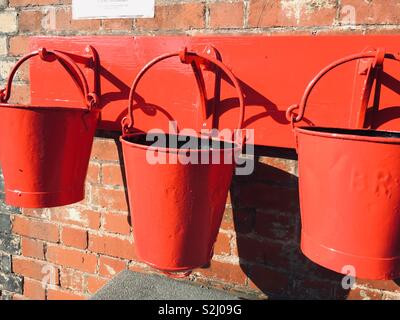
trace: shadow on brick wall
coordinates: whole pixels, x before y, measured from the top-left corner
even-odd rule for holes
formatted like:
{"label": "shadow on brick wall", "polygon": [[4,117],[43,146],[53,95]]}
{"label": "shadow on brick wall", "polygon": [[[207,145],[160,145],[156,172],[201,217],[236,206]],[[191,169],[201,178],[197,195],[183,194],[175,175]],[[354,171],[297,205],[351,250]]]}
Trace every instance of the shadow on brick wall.
{"label": "shadow on brick wall", "polygon": [[[235,176],[231,188],[231,206],[226,209],[233,217],[234,226],[237,242],[237,252],[240,262],[240,266],[249,279],[248,287],[261,291],[271,299],[348,299],[350,293],[350,298],[357,299],[363,298],[360,289],[350,291],[342,288],[342,275],[321,267],[311,261],[300,252],[300,235],[301,225],[299,207],[297,168],[297,159],[296,154],[293,150],[266,148],[256,148],[255,172],[249,176]],[[357,280],[357,284],[367,287],[380,290],[393,291],[399,290],[400,279],[393,281],[367,281]],[[125,191],[127,187],[121,143],[119,141],[119,133],[110,133],[99,131],[96,136],[114,139],[118,148]],[[126,218],[131,226],[130,215]],[[127,204],[129,195],[125,192]],[[381,299],[382,295],[378,294],[376,298]]]}
{"label": "shadow on brick wall", "polygon": [[[341,283],[343,276],[318,266],[306,258],[299,249],[300,237],[300,223],[296,153],[290,150],[263,148],[256,148],[257,157],[254,174],[247,176],[236,176],[232,182],[231,193],[232,211],[237,239],[238,254],[241,268],[249,277],[249,286],[262,291],[270,298],[307,299],[330,299],[347,298],[348,291],[342,289]],[[122,147],[119,141],[119,134],[100,131],[97,136],[114,139],[118,148],[122,174],[125,190],[127,190],[126,178],[123,165]],[[130,214],[127,219],[131,225]],[[128,203],[128,195],[126,191],[126,199]]]}
{"label": "shadow on brick wall", "polygon": [[[127,180],[125,170],[125,164],[123,156],[122,145],[119,139],[120,139],[120,133],[118,132],[110,132],[99,130],[98,131],[95,135],[113,139],[117,147],[120,167],[123,184],[125,192],[125,198],[128,209],[129,214],[130,212],[130,208],[129,195],[127,191],[128,189],[127,184]],[[128,213],[127,218],[128,223],[132,228],[132,222],[130,213],[129,215]]]}
{"label": "shadow on brick wall", "polygon": [[343,276],[318,266],[305,257],[300,250],[300,232],[301,226],[299,208],[297,168],[296,153],[290,150],[260,148],[256,150],[255,172],[249,176],[236,176],[231,187],[231,198],[235,230],[237,234],[237,245],[241,268],[249,277],[250,287],[260,290],[270,298],[307,299],[347,299],[348,291],[341,288]]}

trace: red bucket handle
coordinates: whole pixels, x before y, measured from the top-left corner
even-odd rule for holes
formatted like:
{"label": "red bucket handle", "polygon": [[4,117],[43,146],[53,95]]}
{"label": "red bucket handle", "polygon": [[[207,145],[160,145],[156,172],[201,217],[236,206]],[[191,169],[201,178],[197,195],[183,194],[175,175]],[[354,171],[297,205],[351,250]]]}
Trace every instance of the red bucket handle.
{"label": "red bucket handle", "polygon": [[[332,63],[320,71],[315,77],[308,85],[302,98],[300,104],[296,104],[289,107],[286,112],[286,119],[293,124],[302,121],[304,115],[307,102],[310,95],[313,89],[320,80],[328,73],[332,70],[339,66],[352,61],[361,59],[370,58],[374,58],[373,68],[383,64],[384,59],[389,59],[394,60],[400,62],[400,60],[395,54],[386,53],[384,49],[379,49],[375,51],[366,52],[350,55],[346,57],[340,59]],[[369,100],[373,83],[369,83],[370,88],[365,89],[366,94],[363,98],[363,107],[367,105]],[[298,109],[299,110],[297,116],[294,111]]]}
{"label": "red bucket handle", "polygon": [[133,126],[133,110],[132,108],[134,100],[134,96],[139,82],[147,71],[156,64],[162,61],[176,56],[180,57],[180,61],[185,64],[192,64],[192,68],[195,75],[201,99],[201,103],[203,110],[206,110],[206,91],[203,79],[201,74],[197,67],[198,64],[203,64],[210,63],[220,68],[229,78],[232,82],[236,90],[239,99],[240,107],[240,113],[237,128],[242,130],[244,119],[244,102],[242,90],[237,79],[227,66],[220,61],[210,56],[203,55],[193,52],[188,51],[185,47],[182,51],[173,53],[165,54],[156,58],[151,61],[139,72],[132,85],[130,92],[128,110],[128,114],[122,121],[122,129],[123,133],[127,133]]}
{"label": "red bucket handle", "polygon": [[86,109],[90,110],[98,105],[98,96],[94,93],[89,91],[89,87],[86,79],[81,69],[77,66],[75,62],[65,54],[59,51],[49,51],[44,48],[39,49],[26,55],[19,60],[11,71],[9,75],[7,83],[5,89],[0,90],[0,103],[7,103],[11,95],[12,87],[12,83],[15,75],[20,66],[26,61],[38,55],[43,61],[48,61],[50,56],[55,56],[58,60],[71,76],[74,82],[74,83],[81,93],[85,107],[82,109]]}

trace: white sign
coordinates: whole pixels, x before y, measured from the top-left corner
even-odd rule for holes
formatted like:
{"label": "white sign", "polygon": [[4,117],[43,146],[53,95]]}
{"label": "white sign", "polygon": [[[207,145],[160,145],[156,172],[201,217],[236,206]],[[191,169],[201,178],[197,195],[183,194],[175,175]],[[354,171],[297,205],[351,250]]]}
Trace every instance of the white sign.
{"label": "white sign", "polygon": [[73,19],[88,19],[111,18],[154,18],[154,12],[155,0],[72,0],[72,13]]}

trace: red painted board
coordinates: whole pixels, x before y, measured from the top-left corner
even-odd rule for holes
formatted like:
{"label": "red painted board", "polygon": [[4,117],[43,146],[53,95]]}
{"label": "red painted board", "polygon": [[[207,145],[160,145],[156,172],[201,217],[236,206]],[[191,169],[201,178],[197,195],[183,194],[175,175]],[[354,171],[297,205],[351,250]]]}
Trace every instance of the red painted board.
{"label": "red painted board", "polygon": [[[99,52],[101,64],[102,114],[100,128],[111,130],[120,130],[120,122],[126,113],[129,88],[138,72],[147,62],[161,54],[178,51],[185,46],[203,53],[207,46],[214,46],[221,56],[223,62],[230,67],[240,81],[245,97],[246,110],[244,127],[255,130],[255,143],[264,146],[294,147],[294,140],[290,125],[285,118],[285,111],[291,105],[299,102],[307,84],[324,67],[335,60],[347,55],[360,52],[368,47],[384,47],[390,52],[398,52],[399,35],[313,36],[245,36],[223,35],[189,37],[185,36],[141,37],[120,36],[60,37],[31,37],[31,50],[43,47],[83,54],[85,46],[90,44]],[[167,129],[168,119],[177,121],[180,128],[199,128],[202,122],[198,95],[194,77],[189,66],[181,64],[177,58],[160,63],[145,76],[138,89],[138,94],[144,101],[134,113],[135,127],[144,131],[154,128]],[[361,93],[359,87],[354,93],[356,66],[354,62],[338,68],[323,79],[312,94],[306,113],[306,119],[316,125],[350,127],[353,114],[352,103]],[[71,80],[57,63],[44,63],[35,58],[30,64],[32,99],[33,103],[66,106],[81,103],[79,95]],[[399,76],[400,66],[392,62],[385,62],[385,72],[381,100],[382,111],[377,114],[381,128],[395,130],[400,128],[400,107],[398,94],[400,90]],[[232,128],[236,125],[238,116],[238,105],[233,87],[223,79],[221,83],[221,101],[217,107],[216,119],[219,128]],[[214,77],[212,71],[204,71],[208,88],[214,88]],[[90,70],[86,70],[88,77],[92,78]],[[214,97],[210,89],[209,98]]]}

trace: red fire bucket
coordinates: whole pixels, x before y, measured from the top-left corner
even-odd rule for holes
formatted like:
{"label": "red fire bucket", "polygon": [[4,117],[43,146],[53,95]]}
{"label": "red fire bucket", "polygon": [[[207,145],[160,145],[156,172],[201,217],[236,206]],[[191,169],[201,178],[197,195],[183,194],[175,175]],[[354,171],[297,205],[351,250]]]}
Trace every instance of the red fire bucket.
{"label": "red fire bucket", "polygon": [[[41,49],[25,56],[16,64],[9,77],[6,89],[2,90],[0,96],[0,160],[4,176],[5,188],[5,199],[6,203],[13,206],[29,208],[38,208],[60,206],[78,202],[84,198],[84,183],[99,112],[95,107],[97,103],[97,96],[93,93],[88,93],[88,85],[84,75],[78,66],[66,55],[57,51],[48,51]],[[82,93],[84,102],[83,107],[53,107],[13,104],[6,103],[10,99],[13,78],[17,70],[23,62],[38,55],[44,60],[49,60],[57,59],[74,79],[75,83]]]}
{"label": "red fire bucket", "polygon": [[[238,126],[241,129],[244,116],[244,105],[242,93],[237,80],[224,64],[213,58],[185,51],[181,53],[166,54],[153,60],[137,75],[131,90],[128,117],[123,120],[123,134],[121,140],[123,151],[131,212],[137,256],[146,263],[171,275],[171,272],[186,272],[182,275],[188,275],[192,269],[206,265],[212,257],[214,244],[219,230],[235,165],[234,158],[241,150],[241,145],[233,142],[203,137],[169,135],[167,139],[193,139],[195,144],[213,146],[208,150],[199,148],[189,149],[180,147],[184,142],[179,141],[175,147],[161,143],[156,146],[146,140],[146,134],[129,133],[133,123],[132,106],[137,85],[147,70],[157,63],[171,57],[180,56],[183,63],[210,62],[222,69],[235,85],[240,103],[240,118]],[[153,153],[169,157],[176,157],[177,161],[173,161],[162,164],[152,164],[148,157]],[[180,158],[186,156],[188,152],[196,158],[209,159],[209,164],[202,162],[198,164],[192,163],[183,164]],[[204,81],[198,81],[202,105],[206,107]],[[220,164],[211,161],[214,156],[220,156]],[[201,77],[197,69],[193,68],[197,80]]]}
{"label": "red fire bucket", "polygon": [[[299,183],[302,226],[301,249],[306,256],[318,264],[334,271],[367,279],[392,279],[400,277],[400,137],[400,132],[392,132],[372,130],[311,127],[295,128],[299,166]],[[375,53],[363,53],[345,58],[332,64],[323,70],[309,85],[300,104],[289,108],[288,117],[294,123],[302,120],[308,98],[314,86],[330,70],[346,62],[364,58],[374,58]],[[299,107],[298,116],[292,112]],[[391,55],[386,55],[386,58],[398,59]],[[368,96],[372,92],[367,88]],[[361,110],[361,114],[365,114],[365,110]],[[366,100],[368,104],[369,96]]]}

